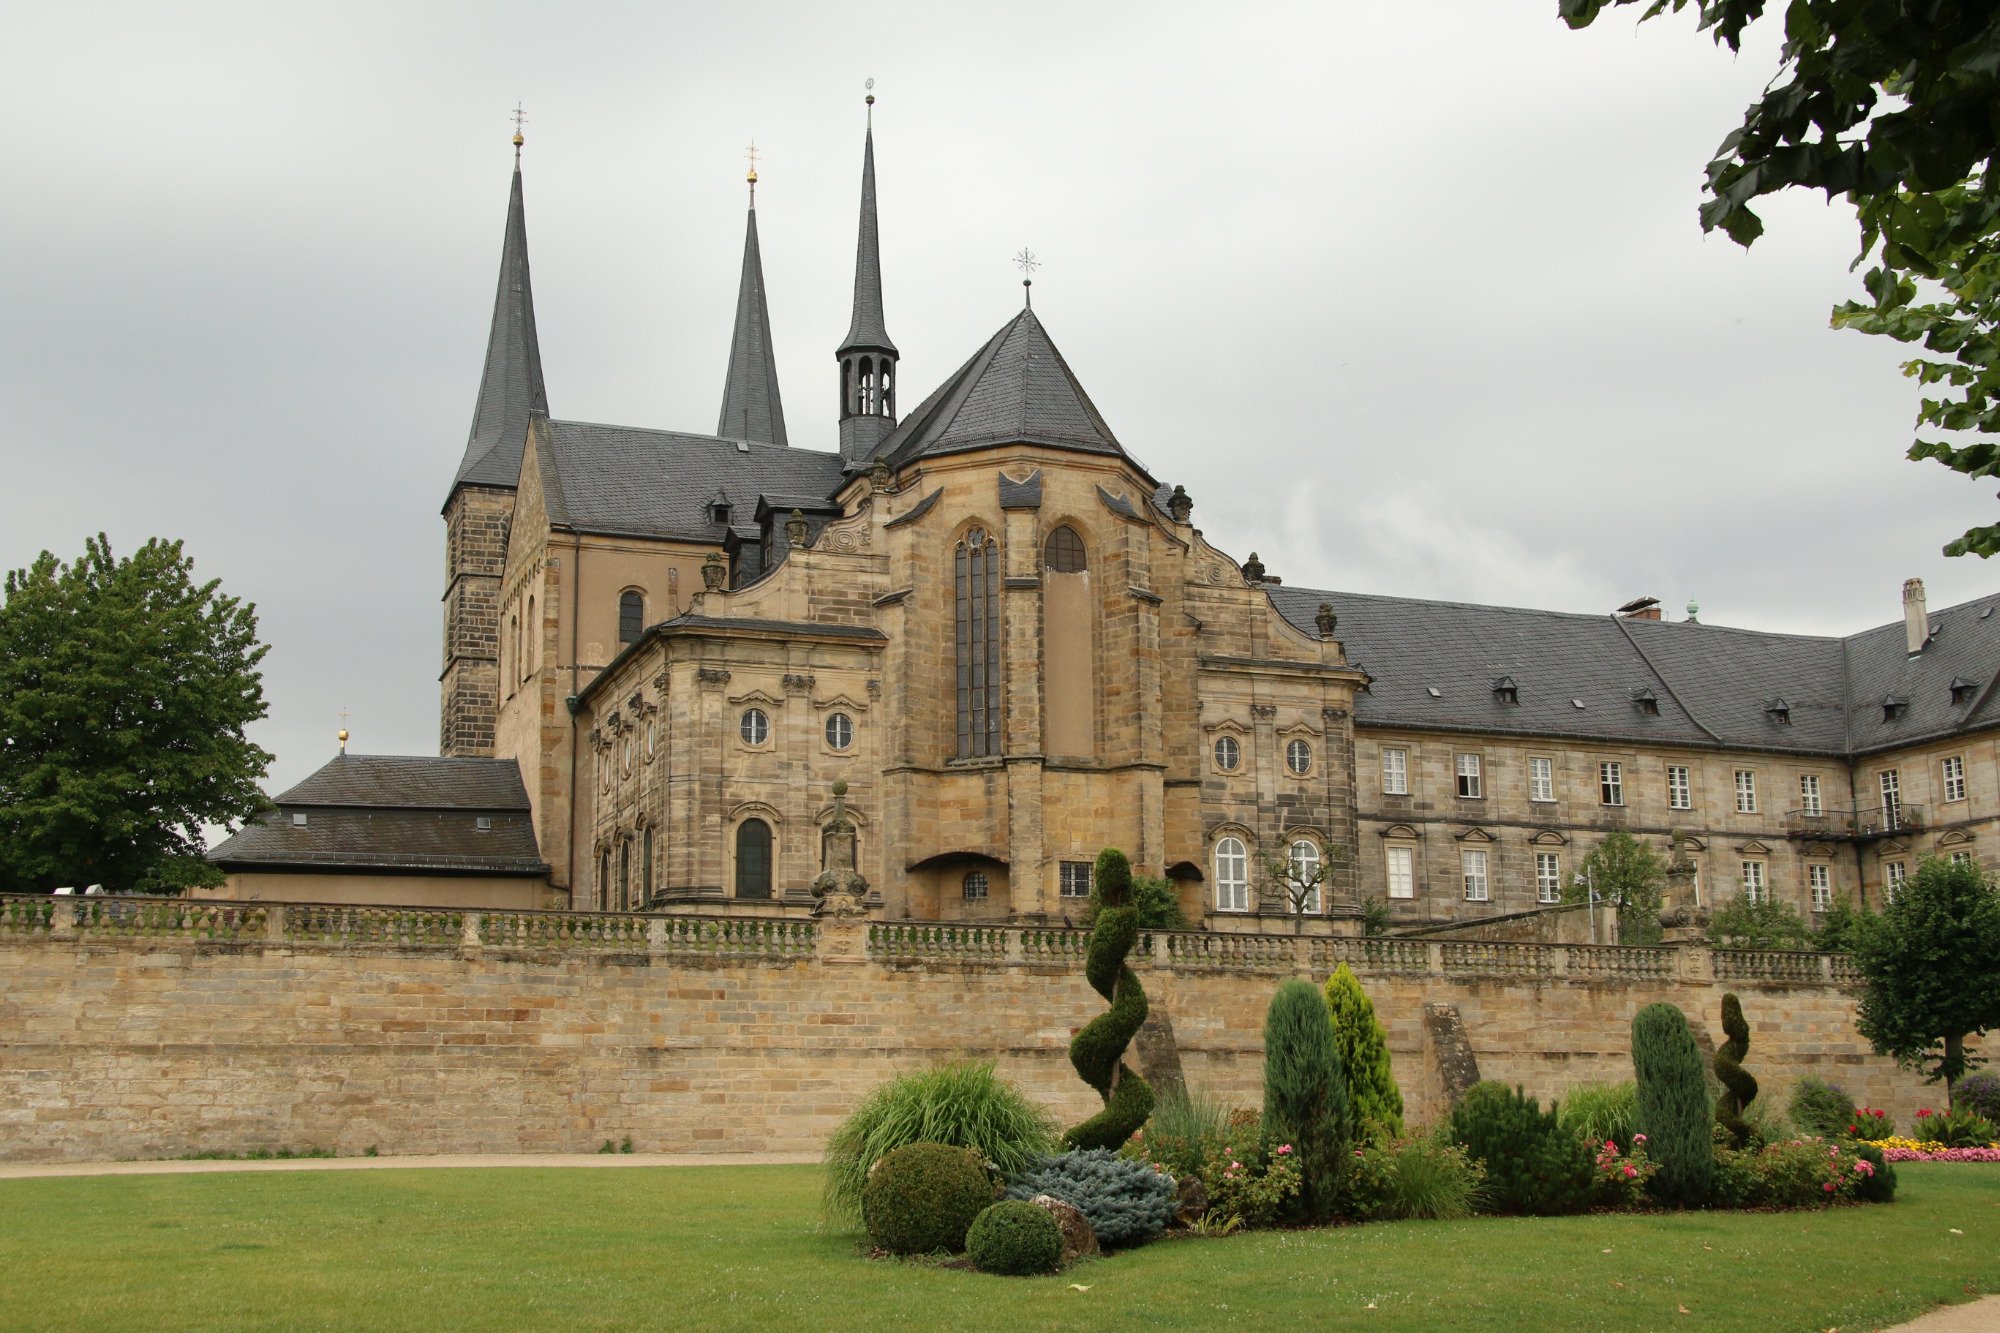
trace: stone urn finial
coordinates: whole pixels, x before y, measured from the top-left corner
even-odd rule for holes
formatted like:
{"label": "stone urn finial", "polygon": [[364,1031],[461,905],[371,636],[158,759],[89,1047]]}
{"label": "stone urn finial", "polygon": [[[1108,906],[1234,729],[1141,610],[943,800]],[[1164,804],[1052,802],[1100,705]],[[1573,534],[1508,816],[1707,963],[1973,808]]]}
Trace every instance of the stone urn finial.
{"label": "stone urn finial", "polygon": [[856,867],[856,833],[845,804],[847,783],[837,779],[833,785],[834,808],[822,831],[823,871],[811,882],[810,891],[815,901],[814,916],[855,917],[866,915],[864,902],[870,885]]}
{"label": "stone urn finial", "polygon": [[1191,517],[1192,501],[1183,485],[1176,484],[1168,500],[1168,509],[1175,523],[1187,523]]}
{"label": "stone urn finial", "polygon": [[794,507],[784,525],[789,545],[795,549],[803,549],[806,545],[808,530],[808,523],[800,509]]}
{"label": "stone urn finial", "polygon": [[1315,620],[1320,639],[1331,639],[1337,627],[1338,618],[1329,602],[1323,602],[1319,605]]}
{"label": "stone urn finial", "polygon": [[1266,568],[1259,558],[1258,554],[1254,550],[1240,568],[1245,579],[1252,584],[1258,584],[1264,580],[1266,573]]}
{"label": "stone urn finial", "polygon": [[727,568],[722,553],[712,551],[701,568],[701,572],[705,592],[721,592],[727,579]]}
{"label": "stone urn finial", "polygon": [[895,490],[894,475],[886,459],[878,456],[870,467],[871,488],[877,493],[894,494]]}

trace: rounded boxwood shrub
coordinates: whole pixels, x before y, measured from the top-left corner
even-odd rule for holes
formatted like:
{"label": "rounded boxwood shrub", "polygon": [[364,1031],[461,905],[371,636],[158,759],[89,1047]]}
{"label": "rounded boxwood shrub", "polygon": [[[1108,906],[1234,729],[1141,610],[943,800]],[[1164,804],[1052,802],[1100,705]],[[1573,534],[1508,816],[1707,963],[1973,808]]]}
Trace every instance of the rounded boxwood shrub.
{"label": "rounded boxwood shrub", "polygon": [[989,1205],[976,1216],[966,1236],[966,1252],[980,1271],[1002,1275],[1044,1274],[1056,1270],[1062,1249],[1062,1230],[1051,1213],[1031,1202],[1008,1200]]}
{"label": "rounded boxwood shrub", "polygon": [[871,1240],[882,1249],[898,1255],[963,1251],[970,1224],[994,1201],[994,1192],[981,1157],[971,1150],[939,1144],[913,1144],[896,1149],[882,1158],[869,1173],[862,1200],[863,1220]]}

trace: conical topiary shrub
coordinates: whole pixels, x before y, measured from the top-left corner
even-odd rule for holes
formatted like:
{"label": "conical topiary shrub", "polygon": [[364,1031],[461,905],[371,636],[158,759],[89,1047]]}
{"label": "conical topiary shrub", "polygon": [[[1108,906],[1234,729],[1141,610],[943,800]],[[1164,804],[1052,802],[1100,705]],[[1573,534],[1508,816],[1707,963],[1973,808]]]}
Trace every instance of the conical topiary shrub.
{"label": "conical topiary shrub", "polygon": [[1648,1151],[1661,1168],[1651,1183],[1651,1193],[1663,1203],[1684,1207],[1698,1207],[1709,1199],[1714,1173],[1714,1151],[1710,1127],[1712,1118],[1700,1053],[1683,1013],[1672,1004],[1656,1003],[1639,1010],[1632,1023],[1632,1054],[1636,1077],[1637,1127],[1648,1136]]}
{"label": "conical topiary shrub", "polygon": [[1295,979],[1281,983],[1269,1006],[1265,1026],[1264,1102],[1262,1130],[1266,1152],[1290,1144],[1296,1153],[1303,1182],[1294,1206],[1297,1219],[1319,1224],[1333,1215],[1351,1140],[1347,1084],[1322,995],[1310,982]]}
{"label": "conical topiary shrub", "polygon": [[1403,1100],[1395,1078],[1385,1032],[1376,1016],[1374,1005],[1346,963],[1340,964],[1325,984],[1324,993],[1335,1042],[1345,1076],[1351,1117],[1358,1130],[1365,1131],[1372,1125],[1391,1138],[1400,1137],[1404,1132]]}
{"label": "conical topiary shrub", "polygon": [[1106,848],[1097,858],[1094,875],[1102,903],[1089,943],[1085,971],[1091,986],[1109,1002],[1109,1009],[1079,1030],[1070,1045],[1070,1059],[1080,1076],[1105,1100],[1104,1110],[1067,1131],[1063,1139],[1068,1147],[1118,1149],[1143,1125],[1153,1109],[1154,1095],[1145,1081],[1121,1059],[1148,1014],[1148,1002],[1136,976],[1125,960],[1138,938],[1138,913],[1132,901],[1130,864],[1122,851]]}
{"label": "conical topiary shrub", "polygon": [[1749,1047],[1749,1029],[1738,998],[1734,993],[1726,993],[1722,999],[1721,1020],[1726,1039],[1718,1048],[1713,1060],[1713,1071],[1724,1089],[1715,1106],[1715,1120],[1728,1132],[1737,1148],[1748,1147],[1753,1133],[1744,1118],[1744,1112],[1757,1095],[1759,1083],[1743,1068],[1742,1061]]}

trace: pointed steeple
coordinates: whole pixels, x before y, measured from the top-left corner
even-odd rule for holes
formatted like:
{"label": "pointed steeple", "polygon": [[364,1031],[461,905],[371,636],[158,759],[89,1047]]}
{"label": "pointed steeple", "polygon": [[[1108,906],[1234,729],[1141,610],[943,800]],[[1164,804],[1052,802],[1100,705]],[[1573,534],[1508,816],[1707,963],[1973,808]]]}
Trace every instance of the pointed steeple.
{"label": "pointed steeple", "polygon": [[894,392],[897,350],[887,331],[883,310],[872,127],[873,92],[866,97],[870,119],[866,130],[853,305],[850,327],[836,355],[841,371],[840,453],[847,464],[858,465],[872,456],[875,447],[895,426]]}
{"label": "pointed steeple", "polygon": [[525,228],[522,177],[519,158],[522,135],[514,136],[515,156],[498,283],[484,368],[468,443],[452,487],[469,484],[511,489],[517,486],[530,411],[548,412],[535,320]]}
{"label": "pointed steeple", "polygon": [[787,440],[762,273],[754,193],[758,175],[753,168],[748,175],[750,198],[743,262],[727,378],[717,431],[718,436],[786,446]]}

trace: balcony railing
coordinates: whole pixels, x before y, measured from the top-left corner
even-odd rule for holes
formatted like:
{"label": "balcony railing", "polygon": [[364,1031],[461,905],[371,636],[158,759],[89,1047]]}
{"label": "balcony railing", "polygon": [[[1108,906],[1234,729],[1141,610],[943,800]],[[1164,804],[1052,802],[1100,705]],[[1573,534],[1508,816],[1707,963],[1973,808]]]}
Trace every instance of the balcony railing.
{"label": "balcony railing", "polygon": [[1924,807],[1918,804],[1903,803],[1893,805],[1853,809],[1827,808],[1815,811],[1797,809],[1786,811],[1786,827],[1789,837],[1863,840],[1895,835],[1900,832],[1920,830],[1926,828]]}

